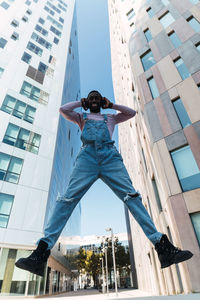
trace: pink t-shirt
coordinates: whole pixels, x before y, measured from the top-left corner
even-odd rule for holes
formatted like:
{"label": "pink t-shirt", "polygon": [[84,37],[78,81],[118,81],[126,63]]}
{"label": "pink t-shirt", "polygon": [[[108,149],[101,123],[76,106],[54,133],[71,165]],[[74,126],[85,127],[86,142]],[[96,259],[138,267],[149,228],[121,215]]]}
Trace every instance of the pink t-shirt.
{"label": "pink t-shirt", "polygon": [[[128,107],[121,105],[113,104],[112,110],[113,109],[120,111],[120,113],[114,114],[107,114],[107,124],[110,134],[111,138],[116,124],[123,122],[135,116],[136,112],[136,111]],[[79,101],[75,101],[77,102],[71,102],[67,103],[60,107],[59,111],[64,118],[75,123],[80,127],[81,131],[82,131],[84,127],[85,121],[83,118],[83,113],[79,113],[74,111],[75,108],[77,108],[81,107],[81,102]],[[98,121],[104,119],[103,115],[100,113],[87,113],[87,118],[90,119]]]}

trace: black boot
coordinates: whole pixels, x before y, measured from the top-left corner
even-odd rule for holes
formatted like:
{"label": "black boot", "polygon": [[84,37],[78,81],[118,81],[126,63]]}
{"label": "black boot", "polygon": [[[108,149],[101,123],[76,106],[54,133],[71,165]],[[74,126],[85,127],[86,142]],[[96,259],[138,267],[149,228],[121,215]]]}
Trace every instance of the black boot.
{"label": "black boot", "polygon": [[50,254],[50,250],[47,250],[48,246],[49,245],[45,242],[41,240],[40,241],[37,247],[32,253],[29,257],[25,258],[20,258],[15,264],[17,267],[31,272],[35,274],[40,276],[44,276],[44,273],[47,261]]}
{"label": "black boot", "polygon": [[160,260],[161,266],[161,268],[165,268],[170,266],[170,265],[179,263],[186,260],[190,259],[193,255],[190,251],[187,250],[183,251],[180,249],[173,246],[168,239],[168,237],[164,234],[163,234],[160,241],[159,242],[155,244],[155,250],[157,251],[159,260]]}

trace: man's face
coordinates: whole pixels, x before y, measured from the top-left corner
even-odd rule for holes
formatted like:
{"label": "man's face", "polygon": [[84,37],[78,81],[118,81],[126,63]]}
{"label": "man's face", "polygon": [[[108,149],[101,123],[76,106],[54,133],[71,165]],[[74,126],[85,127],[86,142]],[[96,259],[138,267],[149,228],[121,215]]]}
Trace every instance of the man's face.
{"label": "man's face", "polygon": [[101,102],[101,97],[98,93],[94,92],[95,93],[91,93],[88,98],[89,103],[89,107],[90,111],[95,113],[100,112]]}

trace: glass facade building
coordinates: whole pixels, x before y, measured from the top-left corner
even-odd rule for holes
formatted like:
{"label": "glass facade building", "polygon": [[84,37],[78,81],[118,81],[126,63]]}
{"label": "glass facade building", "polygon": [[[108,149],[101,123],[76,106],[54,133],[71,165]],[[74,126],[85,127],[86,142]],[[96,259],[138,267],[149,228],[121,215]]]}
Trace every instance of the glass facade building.
{"label": "glass facade building", "polygon": [[[39,238],[43,237],[43,230],[52,210],[58,195],[66,190],[75,157],[80,148],[79,131],[75,125],[65,120],[59,113],[60,106],[69,101],[76,101],[80,99],[80,87],[76,12],[75,1],[57,0],[51,1],[26,1],[17,0],[13,1],[3,1],[0,6],[0,166],[0,295],[11,295],[24,296],[56,293],[71,290],[72,283],[71,274],[71,266],[65,255],[69,247],[65,241],[65,237],[80,235],[80,227],[81,205],[78,205],[63,231],[60,238],[52,251],[44,277],[40,277],[15,267],[15,261],[30,254]],[[18,12],[13,19],[13,10]]]}

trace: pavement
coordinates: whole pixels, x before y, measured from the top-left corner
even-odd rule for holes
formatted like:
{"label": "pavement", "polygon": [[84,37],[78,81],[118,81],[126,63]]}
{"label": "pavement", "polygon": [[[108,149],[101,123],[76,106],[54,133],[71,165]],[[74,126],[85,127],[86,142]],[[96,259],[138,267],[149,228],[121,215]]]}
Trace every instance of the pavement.
{"label": "pavement", "polygon": [[51,296],[39,296],[35,297],[31,296],[26,297],[22,296],[1,296],[0,294],[0,300],[9,300],[14,299],[18,300],[23,299],[38,299],[59,300],[58,298],[62,298],[60,300],[66,300],[101,300],[109,300],[116,299],[120,300],[124,299],[145,300],[200,300],[200,293],[186,294],[175,295],[161,296],[152,295],[152,294],[139,290],[135,289],[128,290],[128,289],[124,290],[120,290],[118,293],[118,297],[113,291],[108,294],[103,294],[94,289],[90,289],[86,290],[79,290],[75,292],[69,292]]}

